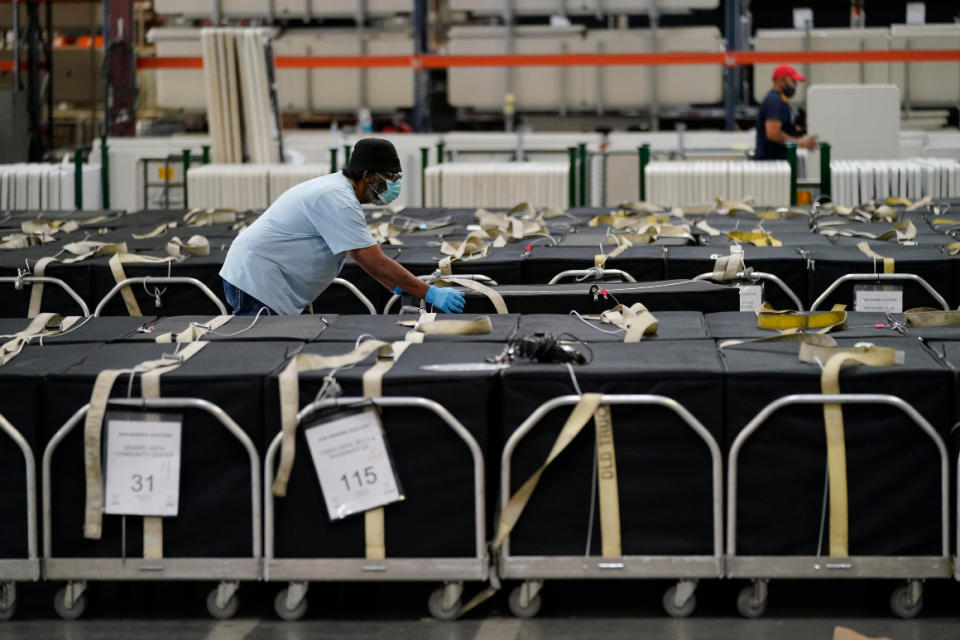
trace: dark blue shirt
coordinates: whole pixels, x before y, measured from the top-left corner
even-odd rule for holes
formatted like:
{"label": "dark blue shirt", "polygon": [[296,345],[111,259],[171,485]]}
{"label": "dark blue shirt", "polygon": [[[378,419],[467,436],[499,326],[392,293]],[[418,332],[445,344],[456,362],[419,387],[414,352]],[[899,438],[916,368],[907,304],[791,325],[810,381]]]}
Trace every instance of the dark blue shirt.
{"label": "dark blue shirt", "polygon": [[786,146],[776,142],[769,141],[766,136],[766,128],[765,123],[769,120],[779,120],[781,124],[781,130],[788,135],[796,138],[797,132],[795,121],[795,115],[789,104],[784,100],[779,92],[775,90],[770,90],[758,108],[756,132],[755,159],[760,160],[786,160]]}

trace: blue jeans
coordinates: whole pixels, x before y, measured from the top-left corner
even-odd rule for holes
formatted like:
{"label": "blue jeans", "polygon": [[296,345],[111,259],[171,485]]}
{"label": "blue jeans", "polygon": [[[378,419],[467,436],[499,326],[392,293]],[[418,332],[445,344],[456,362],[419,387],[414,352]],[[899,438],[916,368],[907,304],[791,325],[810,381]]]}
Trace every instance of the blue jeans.
{"label": "blue jeans", "polygon": [[255,316],[259,313],[261,309],[265,308],[264,315],[279,315],[279,314],[257,299],[232,284],[224,279],[223,285],[226,301],[233,309],[233,315],[238,316]]}

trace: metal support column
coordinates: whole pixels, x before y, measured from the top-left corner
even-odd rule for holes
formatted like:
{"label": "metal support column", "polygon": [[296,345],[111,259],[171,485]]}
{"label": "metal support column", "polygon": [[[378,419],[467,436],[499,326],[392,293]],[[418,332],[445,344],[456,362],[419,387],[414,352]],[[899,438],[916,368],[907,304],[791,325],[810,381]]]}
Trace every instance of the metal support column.
{"label": "metal support column", "polygon": [[136,115],[138,92],[136,72],[136,58],[134,42],[134,23],[133,0],[103,0],[103,32],[104,44],[103,55],[104,131],[107,136],[134,136],[136,132]]}
{"label": "metal support column", "polygon": [[578,144],[579,180],[579,206],[583,207],[587,206],[587,199],[586,194],[587,188],[586,184],[587,180],[587,164],[588,160],[587,147],[585,143]]}
{"label": "metal support column", "polygon": [[645,170],[650,158],[650,144],[644,144],[638,148],[639,172],[638,176],[639,180],[639,200],[642,202],[646,201],[646,187]]}
{"label": "metal support column", "polygon": [[568,147],[569,163],[569,207],[572,208],[577,206],[577,147]]}
{"label": "metal support column", "polygon": [[75,149],[73,159],[75,172],[74,181],[74,205],[76,210],[80,210],[83,208],[82,181],[83,153],[82,149]]}
{"label": "metal support column", "polygon": [[336,173],[338,170],[338,165],[337,160],[338,150],[335,146],[330,149],[330,167],[331,173]]}
{"label": "metal support column", "polygon": [[[725,70],[724,104],[725,112],[725,130],[734,131],[736,127],[736,115],[739,105],[740,81],[740,69],[736,66],[727,66]],[[724,27],[726,47],[729,52],[737,49],[741,40],[739,36],[741,7],[741,0],[724,0]]]}
{"label": "metal support column", "polygon": [[831,196],[832,190],[830,162],[831,148],[830,144],[826,142],[820,142],[820,172],[821,176],[820,189],[820,196]]}
{"label": "metal support column", "polygon": [[41,95],[42,83],[40,76],[42,33],[40,28],[39,5],[35,2],[27,2],[27,30],[26,34],[27,54],[27,105],[29,128],[29,146],[28,157],[30,162],[37,162],[42,161],[45,150],[44,135],[41,117],[43,100]]}
{"label": "metal support column", "polygon": [[795,142],[786,142],[787,160],[790,166],[790,205],[797,205],[797,189],[798,171],[797,146]]}
{"label": "metal support column", "polygon": [[426,207],[426,169],[428,165],[429,147],[421,147],[421,166],[420,177],[421,199],[421,207]]}
{"label": "metal support column", "polygon": [[[414,84],[413,126],[415,132],[421,133],[429,131],[431,119],[430,106],[431,92],[430,73],[428,69],[419,68],[415,71]],[[413,7],[412,25],[414,46],[414,53],[418,56],[429,53],[429,17],[427,0],[414,0]]]}
{"label": "metal support column", "polygon": [[183,174],[183,204],[184,208],[189,208],[188,201],[188,182],[187,178],[191,163],[191,153],[190,149],[184,149],[182,152]]}
{"label": "metal support column", "polygon": [[[102,209],[107,210],[110,208],[110,197],[109,164],[109,157],[107,143],[107,138],[105,135],[101,137],[101,187],[102,200],[101,205]],[[144,205],[146,208],[146,200]]]}
{"label": "metal support column", "polygon": [[[650,97],[650,129],[653,131],[659,131],[659,118],[660,108],[658,90],[658,67],[655,65],[649,65]],[[658,50],[658,35],[659,17],[657,3],[658,0],[649,0],[649,7],[648,5],[651,43],[651,52],[655,54]]]}
{"label": "metal support column", "polygon": [[436,147],[437,155],[437,164],[443,164],[444,160],[444,144],[442,141],[437,143]]}

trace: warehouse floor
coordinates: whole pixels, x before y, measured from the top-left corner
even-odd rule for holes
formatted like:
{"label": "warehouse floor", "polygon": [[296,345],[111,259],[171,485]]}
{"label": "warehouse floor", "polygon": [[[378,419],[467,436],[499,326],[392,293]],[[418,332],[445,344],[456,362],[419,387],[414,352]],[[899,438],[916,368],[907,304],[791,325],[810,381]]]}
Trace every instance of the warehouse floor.
{"label": "warehouse floor", "polygon": [[515,618],[508,612],[503,593],[459,621],[447,624],[427,618],[425,600],[433,585],[422,584],[312,585],[309,593],[310,609],[303,620],[291,623],[278,620],[269,606],[280,585],[242,585],[239,617],[222,623],[207,617],[202,601],[210,584],[133,584],[91,585],[86,616],[72,623],[58,619],[52,611],[53,586],[44,584],[21,586],[16,619],[0,625],[0,640],[104,640],[110,638],[137,638],[141,640],[324,640],[333,638],[399,640],[562,640],[580,638],[611,640],[832,640],[834,627],[843,625],[873,638],[885,637],[894,640],[954,640],[958,637],[960,584],[940,582],[927,583],[924,612],[914,621],[893,618],[886,603],[894,581],[866,581],[820,583],[783,581],[772,583],[767,616],[754,621],[738,618],[734,604],[741,581],[704,582],[698,590],[698,609],[690,619],[674,620],[664,616],[658,602],[667,583],[657,581],[640,583],[599,583],[547,582],[540,616],[526,621]]}

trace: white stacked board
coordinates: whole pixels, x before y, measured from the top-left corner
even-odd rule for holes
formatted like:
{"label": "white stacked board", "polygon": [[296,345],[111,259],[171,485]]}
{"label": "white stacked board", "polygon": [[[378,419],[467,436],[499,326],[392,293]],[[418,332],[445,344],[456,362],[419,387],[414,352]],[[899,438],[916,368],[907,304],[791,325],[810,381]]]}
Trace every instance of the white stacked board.
{"label": "white stacked board", "polygon": [[[0,164],[0,211],[41,211],[76,210],[75,191],[76,170],[74,164],[17,163],[15,164]],[[101,209],[100,170],[99,166],[84,164],[81,169],[82,209]]]}
{"label": "white stacked board", "polygon": [[329,165],[272,165],[216,164],[190,168],[187,175],[189,204],[192,208],[229,208],[238,210],[265,209],[285,191],[298,183],[329,174]]}
{"label": "white stacked board", "polygon": [[835,203],[846,206],[855,206],[866,203],[881,202],[887,197],[904,197],[915,201],[927,196],[934,198],[960,198],[960,163],[951,159],[917,158],[918,159],[881,161],[871,160],[836,160],[831,162],[831,197]]}
{"label": "white stacked board", "polygon": [[[716,103],[722,100],[723,67],[719,65],[679,65],[655,68],[639,66],[578,67],[540,66],[508,69],[501,67],[454,67],[449,70],[448,99],[451,105],[497,111],[504,106],[508,85],[508,74],[512,74],[512,85],[516,108],[523,110],[556,110],[564,106],[572,109],[623,108],[648,106],[653,98],[652,83],[656,81],[656,101],[663,105],[682,105]],[[658,28],[655,48],[649,30],[586,30],[581,27],[560,28],[533,26],[514,27],[512,54],[608,53],[643,53],[680,51],[721,52],[724,48],[722,36],[716,27]],[[449,34],[448,53],[455,55],[509,54],[505,27],[493,26],[451,27]]]}
{"label": "white stacked board", "polygon": [[718,198],[741,201],[750,198],[761,204],[780,204],[790,201],[790,167],[786,161],[719,161],[660,161],[648,163],[645,171],[647,200],[656,203],[684,206],[712,203]]}
{"label": "white stacked board", "polygon": [[518,202],[527,202],[536,207],[549,207],[564,208],[568,207],[569,163],[543,162],[485,163],[463,162],[432,166],[426,169],[426,206],[437,207],[512,207]]}
{"label": "white stacked board", "polygon": [[[647,0],[512,0],[512,11],[518,15],[550,15],[555,14],[582,15],[629,14],[646,14],[653,5],[659,13],[684,13],[694,10],[705,10],[716,9],[720,4],[719,0],[656,0],[655,5]],[[449,0],[451,10],[471,12],[480,15],[502,14],[504,10],[504,0]]]}
{"label": "white stacked board", "polygon": [[156,0],[154,8],[158,14],[179,14],[185,17],[214,17],[217,2],[219,2],[221,16],[229,18],[274,18],[278,19],[293,18],[356,18],[361,15],[373,17],[390,16],[397,12],[411,13],[413,9],[413,0]]}

